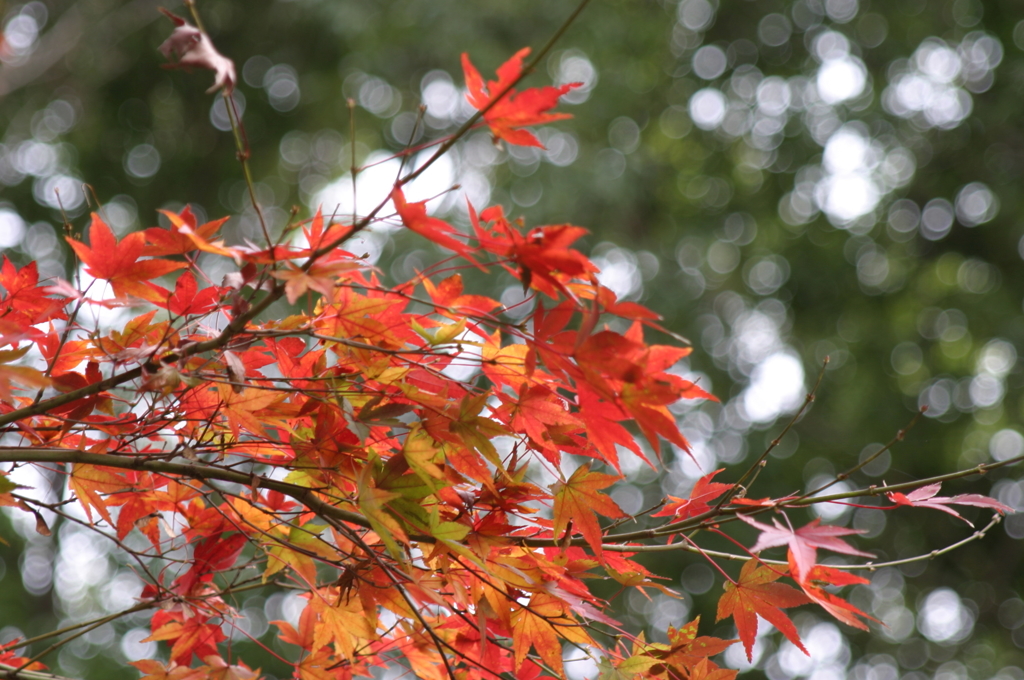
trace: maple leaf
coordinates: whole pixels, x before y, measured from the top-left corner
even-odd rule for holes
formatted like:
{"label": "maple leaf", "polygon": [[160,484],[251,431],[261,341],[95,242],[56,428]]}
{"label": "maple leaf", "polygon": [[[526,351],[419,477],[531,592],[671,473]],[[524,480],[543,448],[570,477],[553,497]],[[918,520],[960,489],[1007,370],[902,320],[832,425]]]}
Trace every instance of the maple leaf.
{"label": "maple leaf", "polygon": [[[823,565],[815,565],[808,574],[799,584],[804,592],[814,603],[818,604],[838,620],[849,625],[862,630],[868,630],[867,626],[857,617],[861,617],[877,622],[877,620],[836,595],[825,590],[824,586],[840,586],[864,584],[869,584],[868,580],[846,571]],[[793,570],[794,559],[791,551],[789,557],[790,569]]]}
{"label": "maple leaf", "polygon": [[[571,118],[571,114],[546,112],[556,106],[559,98],[583,83],[576,82],[554,87],[531,88],[518,93],[512,88],[500,100],[484,113],[484,118],[496,138],[504,140],[512,144],[544,148],[542,143],[530,132],[521,128]],[[465,52],[461,55],[467,89],[467,101],[480,111],[521,76],[522,70],[522,61],[530,52],[530,48],[523,48],[497,69],[498,80],[486,83]]]}
{"label": "maple leaf", "polygon": [[10,363],[23,357],[31,350],[31,345],[26,345],[19,350],[0,350],[0,400],[8,402],[12,401],[11,380],[24,385],[41,389],[50,385],[52,381],[39,370],[26,366],[10,365]]}
{"label": "maple leaf", "polygon": [[362,599],[339,594],[337,589],[323,588],[314,591],[307,606],[313,609],[318,619],[318,624],[314,628],[314,637],[313,648],[316,649],[333,642],[337,650],[346,657],[351,658],[354,650],[360,642],[375,639],[376,617],[375,612],[364,610]]}
{"label": "maple leaf", "polygon": [[47,668],[43,663],[36,661],[29,664],[30,658],[17,655],[14,650],[19,647],[20,638],[16,638],[0,646],[0,664],[14,668],[20,668],[24,667],[27,670],[39,671]]}
{"label": "maple leaf", "polygon": [[651,516],[673,516],[675,522],[708,512],[711,508],[708,501],[713,500],[732,488],[731,484],[710,482],[712,478],[725,469],[719,469],[699,479],[692,489],[688,498],[684,499],[672,496],[668,496],[671,502],[658,512]]}
{"label": "maple leaf", "polygon": [[907,494],[896,492],[890,492],[885,495],[897,506],[910,506],[936,509],[957,517],[973,527],[973,524],[947,505],[962,505],[989,508],[1001,514],[1015,512],[1012,508],[994,499],[978,494],[961,494],[953,497],[937,496],[941,486],[941,481],[917,489]]}
{"label": "maple leaf", "polygon": [[258,680],[260,673],[259,669],[254,671],[246,666],[242,661],[237,664],[228,664],[223,658],[218,655],[210,655],[203,658],[209,673],[207,677],[211,680]]}
{"label": "maple leaf", "polygon": [[181,620],[177,618],[181,614],[160,611],[152,618],[152,635],[140,642],[167,641],[172,643],[171,656],[172,662],[183,665],[189,665],[192,655],[202,658],[216,654],[216,645],[227,638],[219,625],[208,623],[207,617],[200,615]]}
{"label": "maple leaf", "polygon": [[89,246],[67,236],[67,241],[82,262],[87,265],[87,272],[95,278],[109,281],[116,296],[120,298],[130,295],[153,302],[159,302],[166,299],[159,291],[144,282],[186,267],[186,264],[157,259],[139,260],[145,246],[145,235],[141,232],[133,232],[118,242],[110,228],[98,215],[93,213],[89,233]]}
{"label": "maple leaf", "polygon": [[95,508],[108,524],[114,525],[105,501],[101,494],[111,494],[130,486],[125,478],[110,468],[74,463],[72,467],[72,472],[69,483],[72,489],[76,494],[91,521],[92,517],[91,509]]}
{"label": "maple leaf", "polygon": [[463,293],[463,284],[461,275],[455,274],[435,284],[427,277],[422,278],[422,282],[429,296],[436,306],[435,311],[446,316],[465,315],[473,314],[477,315],[488,314],[501,304],[493,299],[482,296]]}
{"label": "maple leaf", "polygon": [[317,620],[317,615],[314,607],[306,606],[299,617],[297,630],[290,622],[282,620],[273,620],[268,623],[277,627],[281,630],[280,639],[284,642],[298,646],[308,651],[313,651],[314,637]]}
{"label": "maple leaf", "polygon": [[38,330],[30,327],[55,319],[65,319],[66,315],[63,310],[66,301],[52,298],[46,296],[50,291],[39,286],[37,262],[32,262],[18,270],[5,254],[0,267],[0,283],[5,293],[0,299],[0,319],[22,329],[29,336],[40,334]]}
{"label": "maple leaf", "polygon": [[198,249],[203,249],[213,253],[233,255],[233,251],[219,252],[222,242],[209,242],[217,231],[230,217],[224,217],[198,226],[196,217],[188,205],[178,214],[164,210],[158,211],[166,216],[171,223],[170,228],[155,227],[149,228],[144,231],[147,244],[141,253],[145,256],[183,255]]}
{"label": "maple leaf", "polygon": [[563,603],[556,597],[547,593],[536,593],[530,598],[529,607],[520,607],[512,616],[512,633],[516,670],[521,667],[531,646],[537,651],[541,658],[548,666],[557,671],[559,677],[564,677],[561,640],[565,640],[583,645],[593,642],[583,628],[566,616]]}
{"label": "maple leaf", "polygon": [[207,676],[206,672],[202,669],[194,669],[187,666],[183,666],[172,663],[168,664],[152,659],[145,659],[128,663],[144,674],[139,680],[201,680]]}
{"label": "maple leaf", "polygon": [[166,309],[176,316],[199,315],[206,314],[215,309],[222,293],[220,288],[212,286],[199,291],[195,277],[190,270],[186,272],[177,278],[174,292],[161,302],[153,301],[157,305]]}
{"label": "maple leaf", "polygon": [[679,629],[669,626],[668,632],[669,648],[663,651],[657,651],[653,655],[664,659],[666,663],[682,670],[692,669],[703,660],[721,653],[737,641],[735,640],[726,640],[709,636],[697,636],[700,618],[699,616]]}
{"label": "maple leaf", "polygon": [[488,208],[478,215],[473,207],[469,205],[469,214],[474,233],[482,249],[513,261],[518,265],[518,271],[506,266],[509,271],[520,278],[525,289],[531,287],[554,299],[559,291],[573,301],[578,298],[566,285],[572,278],[587,277],[598,272],[599,268],[580,252],[569,247],[573,243],[588,232],[585,228],[566,224],[532,228],[525,236],[508,222],[500,205]]}
{"label": "maple leaf", "polygon": [[0,506],[15,507],[24,507],[23,502],[9,495],[17,489],[28,489],[33,488],[11,482],[6,475],[8,474],[0,472]]}
{"label": "maple leaf", "polygon": [[782,525],[778,520],[773,518],[774,526],[763,524],[743,514],[738,514],[738,518],[762,531],[756,544],[751,548],[751,552],[756,553],[767,548],[788,545],[791,555],[791,571],[795,580],[802,582],[815,564],[817,547],[844,554],[868,557],[874,557],[871,553],[864,552],[854,548],[839,538],[841,536],[866,533],[867,530],[854,529],[825,525],[821,525],[821,519],[816,519],[797,530]]}
{"label": "maple leaf", "polygon": [[553,532],[556,537],[560,537],[571,520],[597,555],[601,555],[601,544],[602,534],[595,512],[614,520],[627,516],[609,496],[599,493],[598,490],[610,486],[620,479],[616,476],[591,471],[588,465],[581,465],[566,482],[556,482],[551,488],[554,495],[554,519]]}
{"label": "maple leaf", "polygon": [[353,226],[336,223],[330,223],[325,230],[321,207],[318,206],[316,214],[310,221],[309,226],[303,225],[303,234],[309,249],[301,249],[297,252],[297,256],[307,257],[317,250],[334,243],[340,243],[352,230]]}
{"label": "maple leaf", "polygon": [[188,572],[176,580],[172,587],[177,593],[189,593],[195,584],[203,580],[212,573],[230,568],[235,562],[248,541],[245,535],[240,533],[234,533],[226,537],[220,533],[205,538],[196,545],[193,556],[193,563]]}
{"label": "maple leaf", "polygon": [[472,262],[477,263],[471,255],[472,249],[465,243],[452,236],[459,233],[454,227],[440,219],[429,216],[426,209],[426,201],[408,203],[401,188],[396,184],[391,194],[391,198],[403,223],[408,229],[437,244],[454,251]]}
{"label": "maple leaf", "polygon": [[740,671],[737,670],[725,669],[721,668],[706,658],[694,665],[688,680],[734,680]]}
{"label": "maple leaf", "polygon": [[118,538],[123,540],[133,528],[139,529],[157,548],[159,544],[159,530],[156,523],[157,511],[157,506],[149,494],[133,492],[129,494],[127,502],[122,506],[118,514],[116,527]]}
{"label": "maple leaf", "polygon": [[614,665],[608,658],[601,658],[597,666],[601,672],[597,680],[633,680],[637,677],[648,677],[644,675],[653,667],[662,663],[657,659],[645,654],[637,654],[621,660]]}
{"label": "maple leaf", "polygon": [[329,300],[333,300],[336,283],[340,275],[359,269],[364,269],[367,265],[363,262],[346,253],[349,258],[319,259],[306,269],[287,262],[287,268],[274,271],[271,275],[286,282],[285,286],[286,296],[290,304],[294,304],[309,289],[320,293]]}
{"label": "maple leaf", "polygon": [[208,94],[223,88],[230,93],[234,88],[237,78],[233,61],[225,57],[218,52],[207,34],[169,11],[159,8],[176,26],[171,36],[160,45],[159,49],[166,58],[175,58],[178,63],[165,65],[166,68],[183,67],[197,67],[213,70],[215,74],[214,84],[207,90]]}
{"label": "maple leaf", "polygon": [[543,386],[530,387],[524,382],[520,387],[518,398],[514,399],[502,393],[498,395],[505,403],[495,414],[501,418],[507,418],[514,431],[526,433],[555,466],[560,463],[560,455],[554,441],[560,430],[568,429],[574,431],[582,428],[582,422],[567,410],[563,400],[551,392],[550,388]]}
{"label": "maple leaf", "polygon": [[[319,534],[322,528],[311,524],[303,526],[283,526],[269,533],[268,540],[262,545],[268,556],[267,566],[263,574],[264,582],[271,575],[289,567],[311,587],[316,585],[317,577],[317,563],[314,557],[318,555],[326,559],[333,559],[335,555]],[[287,536],[283,532],[284,527],[288,529]]]}
{"label": "maple leaf", "polygon": [[732,616],[747,655],[748,660],[752,662],[752,652],[757,632],[759,615],[773,625],[805,654],[809,654],[801,642],[795,626],[782,609],[801,605],[810,602],[809,598],[795,588],[775,582],[785,573],[777,567],[766,565],[758,566],[758,560],[752,559],[743,564],[738,582],[725,584],[725,593],[718,602],[717,622]]}

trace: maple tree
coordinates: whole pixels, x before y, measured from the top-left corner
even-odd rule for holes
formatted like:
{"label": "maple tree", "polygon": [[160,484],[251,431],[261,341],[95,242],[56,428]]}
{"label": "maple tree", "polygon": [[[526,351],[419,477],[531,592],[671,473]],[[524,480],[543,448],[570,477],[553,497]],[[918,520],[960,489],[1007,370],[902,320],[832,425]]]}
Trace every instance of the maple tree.
{"label": "maple tree", "polygon": [[[398,178],[386,201],[348,220],[324,215],[288,222],[262,244],[228,244],[217,236],[226,218],[200,224],[191,209],[164,213],[169,225],[117,237],[97,212],[83,235],[68,234],[67,242],[94,284],[41,280],[34,262],[18,267],[5,256],[0,270],[0,425],[6,437],[0,453],[0,504],[35,517],[38,532],[49,532],[46,515],[84,524],[131,555],[144,586],[125,615],[151,611],[149,641],[165,643],[164,657],[133,662],[144,678],[258,678],[262,673],[233,653],[227,639],[241,617],[231,597],[250,588],[292,589],[306,602],[296,620],[271,622],[293,653],[283,660],[302,679],[369,677],[372,668],[398,662],[419,678],[565,678],[564,651],[573,648],[598,660],[602,676],[730,680],[738,673],[715,660],[735,643],[751,658],[760,616],[805,652],[797,627],[782,609],[815,603],[844,624],[865,629],[872,619],[836,591],[866,581],[853,571],[881,564],[819,561],[818,549],[861,559],[873,555],[847,541],[863,531],[811,521],[794,528],[798,511],[818,503],[888,498],[881,510],[912,506],[959,515],[949,504],[994,511],[980,537],[1010,508],[978,493],[938,497],[940,480],[754,500],[746,496],[769,452],[729,483],[708,471],[685,497],[672,497],[643,513],[664,521],[644,530],[619,530],[630,517],[607,492],[622,477],[620,456],[635,456],[657,469],[664,439],[685,456],[691,449],[669,405],[715,397],[674,370],[690,347],[650,342],[657,335],[677,340],[650,310],[618,297],[597,278],[598,266],[573,246],[586,230],[567,224],[529,227],[496,206],[467,206],[470,234],[431,214],[427,201],[408,201],[405,188],[468,131],[485,124],[501,144],[540,145],[528,128],[567,117],[551,111],[574,84],[515,90],[550,48],[551,42],[526,65],[527,49],[514,54],[487,84],[464,54],[467,99],[478,112],[437,147],[426,163]],[[715,564],[725,580],[716,618],[734,620],[738,640],[700,635],[700,617],[669,627],[666,642],[651,642],[616,623],[588,579],[672,593],[643,563],[644,552],[683,550]],[[390,285],[365,258],[344,248],[356,234],[383,223],[398,224],[454,254],[447,263]],[[162,50],[180,66],[212,69],[229,103],[235,69],[201,30],[174,16],[175,32]],[[460,266],[515,278],[536,304],[526,321],[511,321],[499,301],[464,291]],[[0,677],[40,677],[46,654],[92,621],[53,632],[57,645],[33,656],[22,639],[0,648]],[[25,464],[65,477],[69,502],[42,501],[10,478]],[[134,318],[114,330],[88,324],[88,309],[133,309]],[[701,537],[727,535],[738,548],[731,553],[704,548]],[[247,156],[239,115],[228,102],[244,168]],[[1008,464],[1015,459],[946,475],[944,481]],[[210,279],[211,260],[230,270],[220,283]],[[530,480],[537,467],[556,479],[547,486]],[[291,313],[276,319],[267,310],[285,300]],[[761,551],[788,549],[770,559]]]}

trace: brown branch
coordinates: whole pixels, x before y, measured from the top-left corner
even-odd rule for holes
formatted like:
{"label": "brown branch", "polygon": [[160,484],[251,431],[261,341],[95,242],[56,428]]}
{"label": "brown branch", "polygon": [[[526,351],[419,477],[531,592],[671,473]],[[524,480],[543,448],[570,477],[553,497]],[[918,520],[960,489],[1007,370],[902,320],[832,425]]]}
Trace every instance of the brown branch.
{"label": "brown branch", "polygon": [[[1002,516],[996,513],[983,529],[975,531],[968,537],[937,550],[907,558],[883,562],[870,562],[863,564],[828,564],[829,567],[849,571],[865,570],[872,571],[885,567],[898,566],[932,559],[953,551],[967,544],[984,538],[989,530],[1002,521]],[[601,549],[612,552],[639,553],[655,553],[681,551],[735,561],[745,561],[751,559],[750,555],[703,549],[685,542],[665,545],[637,545],[603,544]],[[781,566],[788,566],[788,560],[775,560],[758,557],[760,561],[766,564]]]}
{"label": "brown branch", "polygon": [[[900,484],[867,487],[829,496],[793,499],[768,508],[732,507],[712,510],[684,521],[652,529],[607,536],[603,539],[611,545],[621,545],[620,551],[628,552],[638,546],[621,546],[627,543],[651,539],[702,528],[709,523],[734,520],[737,513],[756,514],[788,507],[806,507],[811,505],[916,488],[933,483],[966,477],[1024,461],[1024,455],[1016,458],[983,465],[947,474]],[[254,475],[206,465],[173,463],[149,458],[144,455],[131,456],[90,453],[72,449],[0,447],[0,462],[77,463],[182,476],[202,481],[215,480],[249,486],[253,484]],[[260,487],[280,492],[303,504],[318,515],[372,529],[370,522],[361,514],[340,508],[320,498],[317,490],[256,475]],[[524,538],[514,541],[525,547],[549,547],[565,545],[554,539]],[[410,539],[425,543],[434,543],[437,539],[428,535],[410,535]],[[587,545],[583,536],[571,540],[571,545]]]}
{"label": "brown branch", "polygon": [[73,680],[73,679],[44,672],[24,670],[19,670],[12,666],[4,664],[0,664],[0,680]]}

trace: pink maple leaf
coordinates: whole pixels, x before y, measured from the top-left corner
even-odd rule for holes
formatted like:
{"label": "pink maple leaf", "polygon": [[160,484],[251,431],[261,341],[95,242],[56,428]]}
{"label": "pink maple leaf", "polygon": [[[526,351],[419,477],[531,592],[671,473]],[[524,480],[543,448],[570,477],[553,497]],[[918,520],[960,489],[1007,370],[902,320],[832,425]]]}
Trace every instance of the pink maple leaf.
{"label": "pink maple leaf", "polygon": [[909,506],[930,508],[942,511],[952,515],[964,521],[973,527],[973,524],[948,505],[953,504],[989,508],[1003,514],[1014,512],[1013,508],[991,498],[978,494],[961,494],[953,497],[937,496],[942,484],[937,482],[917,489],[907,494],[892,492],[886,494],[889,499],[898,506]]}
{"label": "pink maple leaf", "polygon": [[783,526],[778,520],[773,518],[774,527],[761,523],[743,514],[738,514],[738,518],[762,532],[756,544],[751,548],[751,552],[756,553],[764,549],[785,545],[789,547],[794,578],[798,581],[802,581],[815,565],[817,548],[845,554],[868,557],[874,555],[856,549],[839,538],[840,536],[863,533],[867,530],[851,529],[821,524],[820,519],[816,519],[804,526],[795,530],[788,526]]}
{"label": "pink maple leaf", "polygon": [[207,34],[180,17],[160,7],[160,11],[173,21],[176,26],[170,37],[159,46],[159,50],[168,59],[176,59],[177,63],[165,65],[169,68],[180,67],[197,67],[215,71],[215,80],[213,86],[207,90],[208,94],[225,87],[229,93],[233,90],[237,79],[234,62],[218,52]]}

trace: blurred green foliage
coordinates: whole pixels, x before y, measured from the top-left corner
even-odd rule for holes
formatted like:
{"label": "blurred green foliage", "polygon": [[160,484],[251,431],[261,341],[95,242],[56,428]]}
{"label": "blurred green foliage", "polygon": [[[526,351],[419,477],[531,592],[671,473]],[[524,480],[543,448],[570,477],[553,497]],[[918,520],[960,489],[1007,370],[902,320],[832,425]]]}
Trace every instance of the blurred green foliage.
{"label": "blurred green foliage", "polygon": [[[686,368],[722,401],[679,413],[706,473],[722,465],[734,476],[776,437],[829,356],[812,411],[783,439],[749,493],[756,498],[812,488],[896,437],[923,404],[930,411],[885,455],[845,484],[900,482],[1021,455],[1024,331],[1019,182],[1024,168],[1024,8],[1015,0],[594,0],[528,85],[582,79],[586,84],[561,107],[575,116],[543,133],[548,152],[496,147],[482,131],[459,144],[449,178],[534,224],[572,221],[592,230],[587,243],[614,289],[663,313],[668,327],[692,339],[696,350]],[[58,189],[72,230],[81,231],[88,206],[79,184],[87,182],[110,222],[122,231],[153,225],[159,208],[177,209],[186,203],[210,218],[231,214],[229,241],[256,237],[230,133],[224,131],[221,98],[203,93],[211,75],[164,69],[156,48],[171,30],[150,0],[50,0],[2,5],[6,40],[0,74],[0,247],[15,261],[37,260],[49,276],[71,275],[54,189]],[[448,0],[269,1],[199,0],[198,7],[219,50],[235,60],[260,200],[274,229],[315,210],[318,196],[359,164],[453,130],[463,118],[459,53],[467,51],[485,76],[523,45],[540,46],[573,8],[570,2],[465,3]],[[754,676],[946,679],[1024,678],[1024,602],[1020,600],[1023,522],[1012,516],[982,541],[935,559],[877,572],[852,600],[890,625],[869,635],[836,627],[811,612],[797,618],[815,658],[807,661],[771,634],[763,639]],[[21,542],[0,550],[0,638],[41,633],[85,613],[103,612],[101,591],[124,566],[102,551],[104,582],[70,586],[69,526],[50,541],[0,517],[1,535]],[[682,600],[632,598],[615,606],[622,621],[655,637],[697,612],[709,626],[721,578],[692,556],[666,553],[647,562],[685,592]],[[967,525],[925,512],[834,508],[826,518],[866,529],[880,561],[926,553],[969,536]],[[89,635],[49,661],[61,672],[80,677],[115,677],[109,659],[145,649],[131,620]],[[700,472],[683,457],[667,456],[667,475],[634,466],[615,497],[633,512],[685,491]],[[406,234],[391,232],[371,243],[389,280],[406,278],[443,255]],[[1024,509],[1024,482],[1013,466],[985,477],[949,482],[943,491],[991,493]],[[266,630],[266,619],[287,616],[287,601],[255,598],[249,607],[254,635]],[[460,194],[440,208],[456,223],[465,222]],[[53,575],[23,589],[21,576],[39,568]],[[517,290],[499,286],[490,292],[514,305]],[[425,125],[413,126],[420,102],[426,103]],[[268,654],[263,669],[283,673]]]}

